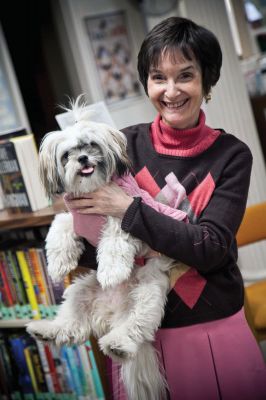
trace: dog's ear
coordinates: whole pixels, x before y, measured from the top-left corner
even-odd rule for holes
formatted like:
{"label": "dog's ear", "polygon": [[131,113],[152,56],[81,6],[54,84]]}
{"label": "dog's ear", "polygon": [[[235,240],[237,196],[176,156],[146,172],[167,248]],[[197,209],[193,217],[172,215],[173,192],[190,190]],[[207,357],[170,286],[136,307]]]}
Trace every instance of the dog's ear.
{"label": "dog's ear", "polygon": [[120,131],[113,128],[109,128],[109,132],[111,135],[113,140],[112,141],[112,145],[110,142],[110,146],[112,151],[115,158],[115,172],[117,176],[121,176],[127,173],[128,173],[131,168],[131,163],[129,158],[127,154],[127,141],[125,135]]}
{"label": "dog's ear", "polygon": [[41,181],[48,196],[50,198],[54,195],[63,192],[63,188],[61,180],[58,171],[56,157],[57,146],[61,138],[60,131],[55,131],[49,133],[45,135],[42,141],[40,146],[39,157],[39,172]]}
{"label": "dog's ear", "polygon": [[130,161],[127,156],[125,157],[117,158],[119,157],[115,156],[116,160],[116,172],[115,172],[118,177],[120,177],[130,172],[132,166]]}

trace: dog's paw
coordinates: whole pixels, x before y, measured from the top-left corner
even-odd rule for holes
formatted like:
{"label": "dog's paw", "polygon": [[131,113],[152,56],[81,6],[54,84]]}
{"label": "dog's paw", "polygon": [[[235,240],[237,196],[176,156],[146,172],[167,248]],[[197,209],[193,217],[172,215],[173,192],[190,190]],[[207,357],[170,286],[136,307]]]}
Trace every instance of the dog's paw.
{"label": "dog's paw", "polygon": [[29,322],[26,326],[26,331],[33,337],[37,340],[46,341],[53,341],[55,340],[58,329],[59,328],[55,325],[53,321],[43,320],[39,320],[37,321],[33,321]]}
{"label": "dog's paw", "polygon": [[130,338],[128,334],[124,330],[118,329],[114,329],[104,336],[99,339],[99,345],[104,354],[110,357],[114,360],[120,362],[135,358],[138,349],[138,344]]}
{"label": "dog's paw", "polygon": [[79,325],[74,323],[72,324],[67,324],[66,322],[61,326],[53,321],[43,320],[38,321],[33,321],[27,324],[26,331],[33,337],[38,340],[45,341],[50,341],[54,342],[57,346],[77,344],[81,344],[88,340],[90,335],[90,331]]}
{"label": "dog's paw", "polygon": [[77,262],[72,260],[67,259],[63,259],[58,257],[56,260],[52,260],[48,258],[48,264],[47,271],[48,269],[48,274],[53,282],[57,283],[61,282],[68,273],[76,269],[77,267]]}
{"label": "dog's paw", "polygon": [[103,289],[116,286],[128,280],[131,274],[132,268],[125,264],[120,263],[117,259],[116,263],[110,264],[112,263],[104,263],[100,260],[98,264],[97,275],[97,279]]}

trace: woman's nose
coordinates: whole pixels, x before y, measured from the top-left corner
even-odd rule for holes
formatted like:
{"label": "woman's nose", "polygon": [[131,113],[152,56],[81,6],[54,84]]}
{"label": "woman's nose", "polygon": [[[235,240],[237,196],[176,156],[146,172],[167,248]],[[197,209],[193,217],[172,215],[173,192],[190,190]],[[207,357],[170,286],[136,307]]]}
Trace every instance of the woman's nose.
{"label": "woman's nose", "polygon": [[175,82],[168,82],[167,85],[166,89],[165,94],[168,99],[175,99],[181,93],[178,87]]}

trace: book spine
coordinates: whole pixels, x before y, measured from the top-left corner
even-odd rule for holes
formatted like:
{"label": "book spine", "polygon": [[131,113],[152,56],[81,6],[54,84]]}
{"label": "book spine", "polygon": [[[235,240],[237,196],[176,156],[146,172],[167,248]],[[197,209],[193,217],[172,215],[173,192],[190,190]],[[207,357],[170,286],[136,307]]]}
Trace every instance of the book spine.
{"label": "book spine", "polygon": [[36,341],[33,341],[33,342],[28,348],[30,355],[35,376],[38,389],[38,392],[43,392],[47,391],[47,386],[45,382],[44,372],[42,368],[40,357],[37,346]]}
{"label": "book spine", "polygon": [[1,376],[2,374],[2,379],[0,379],[0,383],[2,381],[7,393],[10,393],[18,388],[17,385],[16,378],[13,372],[10,355],[9,353],[7,344],[3,336],[0,336],[0,368],[2,371]]}
{"label": "book spine", "polygon": [[18,302],[18,303],[22,305],[27,304],[27,299],[25,289],[22,282],[22,278],[20,270],[15,256],[12,252],[11,250],[7,250],[6,253],[6,257],[8,261],[8,264],[12,274],[17,294]]}
{"label": "book spine", "polygon": [[98,369],[94,355],[90,341],[86,341],[84,345],[91,363],[92,369],[92,376],[96,392],[97,396],[97,399],[105,399],[104,393]]}
{"label": "book spine", "polygon": [[28,212],[32,211],[26,187],[24,179],[21,170],[20,165],[15,148],[14,144],[8,139],[0,142],[0,180],[3,194],[4,206],[12,211],[17,212]]}
{"label": "book spine", "polygon": [[44,249],[37,249],[37,254],[38,252],[39,259],[42,265],[45,276],[46,284],[47,282],[48,294],[50,299],[50,303],[53,304],[55,304],[55,300],[52,288],[52,283],[50,278],[48,274],[47,267],[47,263]]}
{"label": "book spine", "polygon": [[14,305],[14,301],[12,295],[8,281],[8,280],[5,269],[4,264],[0,258],[0,277],[1,293],[3,296],[3,301],[6,306],[12,306]]}
{"label": "book spine", "polygon": [[87,351],[84,345],[80,345],[77,349],[78,349],[79,354],[84,373],[88,388],[88,393],[91,397],[92,399],[96,399],[97,397],[96,392],[93,381],[92,376],[92,367],[88,356]]}
{"label": "book spine", "polygon": [[41,303],[48,307],[49,304],[48,293],[48,289],[46,284],[42,266],[39,261],[39,259],[35,248],[29,248],[28,251],[29,258],[31,263],[39,290],[40,295]]}
{"label": "book spine", "polygon": [[22,393],[32,393],[34,392],[31,379],[28,368],[24,352],[26,346],[25,337],[24,335],[13,335],[8,339],[10,344],[12,354],[16,365],[15,366],[18,372],[18,380]]}
{"label": "book spine", "polygon": [[72,347],[74,359],[79,376],[79,378],[82,388],[82,393],[87,397],[89,397],[89,391],[90,391],[84,370],[80,355],[77,344],[72,346]]}
{"label": "book spine", "polygon": [[73,382],[73,380],[71,372],[68,361],[67,362],[66,346],[62,346],[60,349],[60,356],[64,371],[64,375],[67,383],[68,388],[67,392],[75,392],[75,388]]}
{"label": "book spine", "polygon": [[38,392],[38,387],[36,378],[32,361],[31,356],[30,349],[31,348],[28,347],[24,348],[24,353],[26,361],[26,363],[29,373],[31,380],[32,386],[35,394],[36,393]]}
{"label": "book spine", "polygon": [[15,284],[13,278],[13,276],[10,269],[6,255],[4,251],[0,251],[0,259],[2,262],[3,267],[4,269],[8,284],[11,294],[13,300],[13,304],[19,303],[18,302],[18,300],[16,292]]}
{"label": "book spine", "polygon": [[40,341],[36,341],[36,343],[42,366],[48,391],[48,392],[55,393],[55,388],[53,383],[53,379],[50,373],[50,369],[48,361],[46,354],[45,347],[44,343]]}
{"label": "book spine", "polygon": [[33,319],[40,319],[40,314],[38,305],[34,289],[31,278],[30,273],[26,259],[23,251],[22,250],[18,250],[17,249],[16,254],[21,272],[28,299],[29,302],[31,306],[32,310]]}
{"label": "book spine", "polygon": [[52,354],[49,344],[45,344],[44,347],[45,352],[49,367],[49,371],[51,376],[54,388],[55,393],[61,393],[62,391],[62,389],[58,378],[55,363]]}
{"label": "book spine", "polygon": [[75,389],[75,393],[77,394],[78,398],[82,398],[83,394],[83,390],[81,381],[80,380],[79,372],[75,361],[75,357],[73,353],[73,348],[71,347],[65,347],[66,357],[69,368],[70,369],[74,387]]}

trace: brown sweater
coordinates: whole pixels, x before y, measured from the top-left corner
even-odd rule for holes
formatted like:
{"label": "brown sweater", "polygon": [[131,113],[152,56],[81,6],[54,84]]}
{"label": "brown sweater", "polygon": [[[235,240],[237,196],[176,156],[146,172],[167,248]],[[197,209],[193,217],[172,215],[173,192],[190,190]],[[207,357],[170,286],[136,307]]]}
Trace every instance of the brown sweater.
{"label": "brown sweater", "polygon": [[[133,165],[133,172],[140,186],[154,196],[158,200],[164,196],[167,178],[175,176],[184,191],[184,197],[177,207],[188,213],[190,224],[180,222],[159,213],[136,198],[127,211],[122,221],[122,229],[144,241],[153,249],[195,268],[204,283],[201,287],[196,303],[189,307],[173,288],[169,293],[162,327],[178,327],[218,319],[232,315],[243,306],[243,282],[237,263],[237,247],[235,237],[245,210],[252,163],[252,156],[248,147],[236,137],[221,130],[215,141],[206,150],[193,152],[188,156],[161,154],[155,151],[151,139],[151,124],[140,124],[123,130],[128,139],[128,153]],[[95,263],[94,250],[87,244],[87,249],[80,262],[82,266]],[[187,291],[193,291],[193,287],[188,284]],[[187,282],[191,280],[191,273]]]}

